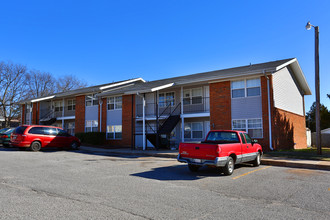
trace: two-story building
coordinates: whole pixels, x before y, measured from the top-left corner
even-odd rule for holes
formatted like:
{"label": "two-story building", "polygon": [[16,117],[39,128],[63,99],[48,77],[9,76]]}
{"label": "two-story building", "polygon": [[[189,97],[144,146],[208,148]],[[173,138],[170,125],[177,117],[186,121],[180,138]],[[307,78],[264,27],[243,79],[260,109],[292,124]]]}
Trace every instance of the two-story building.
{"label": "two-story building", "polygon": [[22,123],[31,124],[47,123],[62,127],[71,133],[105,131],[108,144],[119,146],[149,147],[176,146],[181,142],[201,141],[210,129],[230,129],[247,131],[253,138],[258,139],[266,150],[289,148],[306,148],[306,133],[304,105],[304,95],[310,95],[311,91],[297,60],[294,58],[221,70],[163,79],[147,82],[140,78],[81,89],[39,98],[22,103]]}

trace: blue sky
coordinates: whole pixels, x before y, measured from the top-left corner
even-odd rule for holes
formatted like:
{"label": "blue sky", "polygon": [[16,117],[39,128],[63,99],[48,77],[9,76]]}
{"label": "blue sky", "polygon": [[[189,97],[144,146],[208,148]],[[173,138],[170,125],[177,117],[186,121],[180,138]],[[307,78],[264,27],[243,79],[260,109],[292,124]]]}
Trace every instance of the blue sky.
{"label": "blue sky", "polygon": [[325,95],[330,92],[330,54],[330,0],[312,1],[252,1],[228,1],[158,0],[84,1],[57,0],[39,1],[18,1],[13,0],[1,2],[0,25],[1,29],[0,40],[0,60],[23,64],[29,68],[49,72],[56,76],[73,74],[92,85],[138,77],[148,80],[152,80],[214,70],[282,59],[296,57],[300,64],[314,95],[304,97],[307,112],[315,99],[314,66],[314,30],[304,30],[307,20],[320,27],[320,58],[321,102],[330,108],[330,100]]}

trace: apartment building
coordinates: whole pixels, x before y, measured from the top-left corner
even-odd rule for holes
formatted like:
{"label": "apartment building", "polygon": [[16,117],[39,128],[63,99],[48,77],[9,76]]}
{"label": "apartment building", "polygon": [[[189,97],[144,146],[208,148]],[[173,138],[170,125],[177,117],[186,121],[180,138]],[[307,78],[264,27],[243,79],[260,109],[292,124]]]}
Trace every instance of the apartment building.
{"label": "apartment building", "polygon": [[158,147],[178,146],[179,142],[197,142],[203,140],[210,129],[230,129],[247,131],[251,136],[259,141],[265,150],[289,148],[303,148],[307,147],[304,105],[304,96],[312,93],[296,58],[258,64],[164,79],[147,82],[140,78],[91,87],[52,95],[22,102],[22,123],[29,124],[52,124],[62,127],[72,134],[79,132],[93,132],[100,131],[106,133],[106,139],[108,145],[140,147],[144,149]]}

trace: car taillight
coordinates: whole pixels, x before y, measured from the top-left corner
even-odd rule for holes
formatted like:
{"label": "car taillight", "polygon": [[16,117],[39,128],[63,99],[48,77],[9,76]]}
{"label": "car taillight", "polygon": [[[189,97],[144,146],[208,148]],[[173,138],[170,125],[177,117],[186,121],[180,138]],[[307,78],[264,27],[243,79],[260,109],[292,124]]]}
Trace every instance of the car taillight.
{"label": "car taillight", "polygon": [[2,135],[2,138],[8,138],[8,135]]}

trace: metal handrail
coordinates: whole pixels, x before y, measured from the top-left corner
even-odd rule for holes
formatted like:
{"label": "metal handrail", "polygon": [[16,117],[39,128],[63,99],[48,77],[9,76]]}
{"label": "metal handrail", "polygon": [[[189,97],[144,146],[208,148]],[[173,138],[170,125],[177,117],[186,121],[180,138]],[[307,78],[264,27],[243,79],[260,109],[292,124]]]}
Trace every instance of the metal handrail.
{"label": "metal handrail", "polygon": [[51,109],[50,111],[45,114],[45,115],[40,118],[40,120],[49,119],[47,118],[51,118],[53,117],[49,117],[54,114],[54,109]]}

